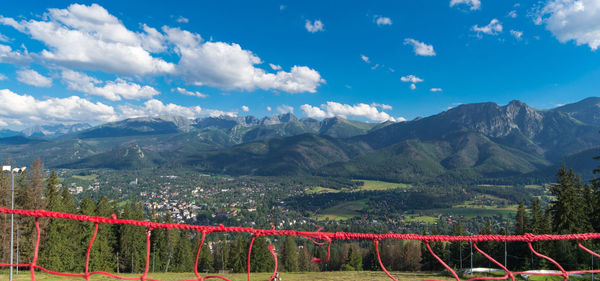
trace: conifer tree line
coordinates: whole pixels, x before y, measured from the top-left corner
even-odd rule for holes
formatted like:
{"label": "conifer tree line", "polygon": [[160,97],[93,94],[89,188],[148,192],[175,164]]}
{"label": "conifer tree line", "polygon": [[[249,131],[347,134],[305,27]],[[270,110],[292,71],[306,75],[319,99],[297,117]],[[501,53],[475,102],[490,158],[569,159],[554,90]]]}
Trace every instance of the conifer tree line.
{"label": "conifer tree line", "polygon": [[[564,166],[557,172],[556,183],[549,188],[554,200],[546,205],[537,198],[528,202],[520,202],[513,224],[497,225],[488,220],[478,228],[477,234],[555,234],[600,232],[600,179],[593,180],[590,184],[584,183],[580,177]],[[275,264],[267,246],[274,245],[278,258],[280,271],[380,270],[374,245],[371,241],[334,241],[331,246],[331,257],[327,262],[314,263],[313,257],[324,259],[327,255],[327,246],[317,246],[312,242],[292,237],[268,237],[260,236],[255,238],[252,250],[251,263],[253,272],[271,272]],[[123,219],[144,220],[173,223],[169,213],[161,216],[152,210],[145,210],[143,204],[136,200],[119,203],[105,197],[94,200],[84,197],[77,203],[66,188],[61,186],[54,170],[46,178],[43,165],[38,158],[26,172],[15,177],[16,209],[38,209],[93,216],[110,217],[114,214]],[[40,222],[41,240],[38,264],[51,270],[63,272],[82,272],[84,268],[85,254],[94,229],[93,223],[43,218]],[[90,265],[92,271],[124,272],[143,272],[146,261],[146,229],[140,226],[100,224],[91,252]],[[151,233],[150,272],[192,272],[197,249],[202,237],[201,233],[172,229],[153,229]],[[250,234],[214,233],[207,235],[199,256],[198,272],[215,272],[219,271],[246,272]],[[385,240],[380,242],[381,259],[388,270],[413,271],[425,270],[440,271],[444,268],[431,255],[422,242],[404,240]],[[554,269],[552,264],[533,256],[526,243],[481,242],[476,245],[501,263],[506,262],[510,270],[535,269]],[[434,252],[455,269],[475,267],[497,267],[465,242],[432,242],[431,246]],[[535,250],[556,260],[567,269],[588,268],[591,256],[577,248],[575,241],[533,242]],[[15,216],[18,233],[20,263],[27,263],[32,259],[35,231],[33,218]],[[0,218],[0,261],[8,261],[10,232],[10,216],[2,214]],[[10,174],[0,174],[0,207],[10,206]],[[451,235],[469,235],[460,221],[451,225]],[[600,249],[600,242],[584,241],[584,245],[591,249]],[[434,225],[426,234],[440,234]]]}

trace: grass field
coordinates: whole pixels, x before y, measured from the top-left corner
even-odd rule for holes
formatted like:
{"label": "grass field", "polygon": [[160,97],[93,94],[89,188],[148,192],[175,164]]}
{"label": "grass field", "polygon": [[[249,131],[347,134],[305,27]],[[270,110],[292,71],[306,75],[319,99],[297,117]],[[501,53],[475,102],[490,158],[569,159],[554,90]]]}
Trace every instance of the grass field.
{"label": "grass field", "polygon": [[434,223],[438,220],[437,217],[430,216],[426,215],[406,215],[405,217],[405,221],[408,222],[417,222],[429,224],[433,224]]}
{"label": "grass field", "polygon": [[346,192],[372,191],[381,191],[385,190],[398,189],[398,188],[403,189],[410,188],[413,186],[409,184],[399,183],[395,183],[382,181],[368,180],[353,180],[359,182],[363,182],[363,186],[359,188],[355,189],[350,189],[346,188],[340,189],[334,189],[325,187],[317,186],[307,190],[306,193],[309,194],[333,193]]}
{"label": "grass field", "polygon": [[92,175],[83,176],[77,175],[73,175],[72,177],[79,180],[92,181],[97,179],[98,175],[96,174],[90,174]]}
{"label": "grass field", "polygon": [[482,217],[488,217],[500,215],[504,217],[514,217],[516,213],[516,209],[504,208],[491,207],[483,208],[475,208],[472,207],[468,208],[458,208],[442,209],[430,210],[436,213],[441,214],[458,216],[462,216],[466,218],[471,218],[479,216]]}
{"label": "grass field", "polygon": [[[378,281],[391,280],[384,272],[362,271],[360,272],[324,272],[290,273],[282,272],[280,275],[281,279],[287,281],[303,281],[310,280],[333,281],[362,280],[369,280]],[[393,276],[399,280],[410,281],[418,281],[430,279],[443,280],[454,280],[436,273],[422,272],[392,272]],[[193,273],[160,273],[156,274],[149,274],[149,278],[157,279],[167,281],[183,280],[196,278]],[[45,281],[70,280],[83,280],[83,278],[63,277],[40,273],[36,273],[36,280]],[[225,274],[222,276],[234,281],[247,281],[247,274]],[[268,280],[272,273],[253,273],[250,280]],[[18,275],[15,275],[15,279],[20,281],[31,280],[28,272],[22,272]],[[117,280],[105,276],[98,275],[90,277],[90,280]],[[0,275],[0,280],[8,280],[8,273],[3,271]],[[137,277],[141,275],[122,274],[127,277]],[[219,279],[209,279],[212,280],[221,280]]]}
{"label": "grass field", "polygon": [[338,193],[341,191],[339,190],[317,186],[318,187],[313,187],[313,188],[306,191],[307,194],[313,194],[330,193]]}
{"label": "grass field", "polygon": [[325,219],[334,220],[346,220],[360,215],[360,211],[366,207],[367,203],[367,199],[362,199],[364,200],[359,200],[346,202],[338,204],[332,207],[325,209],[318,214],[313,217],[317,220],[327,220]]}
{"label": "grass field", "polygon": [[358,180],[356,181],[361,181],[365,184],[358,190],[387,190],[399,188],[410,188],[413,186],[409,184],[398,183],[370,180]]}

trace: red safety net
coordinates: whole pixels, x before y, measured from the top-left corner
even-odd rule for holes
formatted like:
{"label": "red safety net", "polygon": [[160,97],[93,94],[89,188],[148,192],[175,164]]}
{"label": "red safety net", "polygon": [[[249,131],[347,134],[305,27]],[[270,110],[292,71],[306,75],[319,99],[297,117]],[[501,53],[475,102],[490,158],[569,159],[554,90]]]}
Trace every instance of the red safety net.
{"label": "red safety net", "polygon": [[[55,275],[71,277],[78,277],[89,280],[92,275],[105,275],[116,279],[135,280],[159,280],[148,278],[150,255],[150,231],[154,229],[178,229],[195,231],[202,234],[201,242],[196,254],[194,270],[195,280],[220,279],[230,281],[225,277],[214,275],[201,277],[197,269],[199,254],[207,234],[228,232],[247,233],[253,234],[249,247],[247,264],[248,272],[248,280],[250,280],[251,252],[255,238],[261,236],[289,236],[306,238],[319,245],[327,245],[327,259],[314,258],[315,263],[329,260],[331,243],[335,240],[372,240],[374,244],[379,264],[384,272],[393,280],[398,281],[387,270],[381,260],[379,252],[379,241],[387,239],[417,240],[423,242],[431,255],[453,275],[456,280],[460,281],[458,274],[431,249],[430,242],[457,242],[461,241],[470,242],[477,251],[505,271],[505,275],[501,277],[475,277],[467,281],[482,280],[501,280],[510,278],[514,281],[516,275],[522,274],[535,275],[559,275],[568,280],[570,274],[600,273],[600,270],[583,270],[567,271],[557,262],[551,258],[543,255],[534,250],[532,242],[540,241],[575,240],[579,248],[600,259],[600,255],[583,246],[580,241],[595,239],[600,239],[600,233],[569,234],[561,235],[535,235],[531,234],[519,235],[484,235],[462,236],[434,235],[400,234],[382,234],[331,232],[321,232],[320,229],[314,232],[268,229],[259,229],[238,227],[212,226],[203,226],[183,224],[170,224],[142,221],[117,219],[115,215],[111,218],[78,215],[41,210],[21,210],[0,208],[0,213],[34,217],[36,230],[36,240],[32,262],[25,264],[10,264],[0,263],[0,267],[29,267],[31,274],[31,279],[35,281],[35,273],[36,269]],[[119,276],[112,273],[97,271],[90,272],[89,263],[90,253],[98,231],[98,227],[100,223],[107,224],[122,224],[146,227],[146,258],[145,269],[142,275],[138,277],[129,277]],[[38,222],[39,218],[60,218],[95,223],[94,232],[87,249],[85,269],[81,274],[58,272],[52,271],[37,265],[41,231]],[[538,257],[547,260],[556,266],[559,272],[517,272],[509,270],[478,247],[477,242],[496,241],[522,242],[527,243],[531,252]],[[273,273],[269,281],[273,280],[277,273],[277,256],[273,247],[269,244],[269,249],[273,256],[275,264]]]}

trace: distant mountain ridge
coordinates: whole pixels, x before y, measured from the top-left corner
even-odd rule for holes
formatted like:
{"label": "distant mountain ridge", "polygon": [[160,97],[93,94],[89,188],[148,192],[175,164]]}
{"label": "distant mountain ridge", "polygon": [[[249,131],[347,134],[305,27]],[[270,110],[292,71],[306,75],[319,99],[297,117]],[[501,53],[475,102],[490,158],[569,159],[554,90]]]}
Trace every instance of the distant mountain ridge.
{"label": "distant mountain ridge", "polygon": [[[377,124],[349,120],[337,117],[320,120],[309,118],[299,118],[290,113],[261,118],[251,116],[237,117],[224,116],[193,119],[166,116],[133,118],[104,124],[70,133],[58,138],[34,142],[25,137],[5,141],[6,145],[0,147],[0,158],[10,154],[19,161],[30,161],[39,155],[51,167],[136,169],[158,167],[187,167],[209,172],[243,175],[316,175],[382,179],[401,182],[462,180],[511,179],[526,177],[548,177],[561,161],[572,162],[600,149],[600,98],[589,98],[578,102],[548,110],[539,110],[515,100],[503,106],[492,103],[464,104],[432,116],[399,123],[389,122]],[[579,169],[593,169],[594,161],[580,161]]]}

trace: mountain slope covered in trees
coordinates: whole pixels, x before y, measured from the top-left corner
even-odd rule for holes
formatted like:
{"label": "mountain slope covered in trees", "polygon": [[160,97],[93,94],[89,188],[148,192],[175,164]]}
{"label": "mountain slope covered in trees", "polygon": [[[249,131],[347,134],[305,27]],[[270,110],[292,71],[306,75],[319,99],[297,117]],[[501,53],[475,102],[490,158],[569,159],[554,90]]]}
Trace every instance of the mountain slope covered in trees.
{"label": "mountain slope covered in trees", "polygon": [[[338,117],[321,120],[306,118],[299,119],[291,113],[259,119],[251,116],[239,117],[224,116],[195,119],[168,116],[135,118],[105,124],[53,138],[30,138],[23,136],[0,137],[0,157],[12,157],[18,161],[31,161],[39,155],[50,167],[137,169],[151,167],[184,167],[219,173],[258,175],[298,175],[303,174],[382,179],[407,182],[422,181],[448,181],[501,179],[510,181],[525,177],[540,178],[551,176],[551,172],[563,162],[586,158],[586,151],[600,148],[600,98],[589,98],[578,102],[547,110],[535,109],[520,101],[513,101],[503,107],[494,103],[466,104],[432,116],[405,122],[377,124],[346,120]],[[125,152],[133,147],[149,157],[134,158]],[[573,165],[578,169],[589,170],[590,161],[579,161],[580,165]]]}

